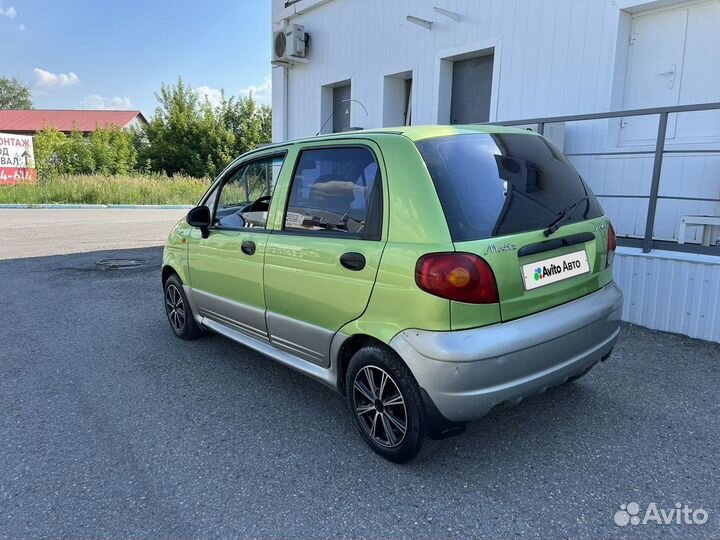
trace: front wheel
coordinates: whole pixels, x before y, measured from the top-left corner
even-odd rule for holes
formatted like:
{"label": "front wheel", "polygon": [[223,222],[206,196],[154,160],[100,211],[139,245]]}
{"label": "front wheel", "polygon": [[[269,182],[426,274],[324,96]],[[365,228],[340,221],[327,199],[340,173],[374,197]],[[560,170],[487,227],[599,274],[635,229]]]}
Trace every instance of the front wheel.
{"label": "front wheel", "polygon": [[353,357],[349,365],[346,380],[346,398],[357,428],[369,446],[378,454],[391,461],[398,463],[408,462],[416,456],[422,447],[426,426],[425,412],[418,385],[408,367],[392,353],[379,347],[371,346],[359,350]]}
{"label": "front wheel", "polygon": [[175,275],[171,275],[166,281],[164,285],[164,301],[166,314],[171,327],[176,336],[182,339],[190,340],[199,337],[203,332],[194,319],[192,311],[180,279]]}

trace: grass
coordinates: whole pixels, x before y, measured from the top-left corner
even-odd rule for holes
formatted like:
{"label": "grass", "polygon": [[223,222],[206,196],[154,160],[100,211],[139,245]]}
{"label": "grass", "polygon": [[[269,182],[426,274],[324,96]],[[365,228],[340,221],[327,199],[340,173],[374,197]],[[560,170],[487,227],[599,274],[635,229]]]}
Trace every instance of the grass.
{"label": "grass", "polygon": [[36,184],[24,183],[13,185],[0,185],[0,204],[46,204],[50,203],[65,204],[150,204],[154,205],[167,204],[184,204],[191,205],[196,203],[209,186],[209,180],[178,176],[172,177],[156,175],[112,176],[90,175],[64,175],[39,180]]}

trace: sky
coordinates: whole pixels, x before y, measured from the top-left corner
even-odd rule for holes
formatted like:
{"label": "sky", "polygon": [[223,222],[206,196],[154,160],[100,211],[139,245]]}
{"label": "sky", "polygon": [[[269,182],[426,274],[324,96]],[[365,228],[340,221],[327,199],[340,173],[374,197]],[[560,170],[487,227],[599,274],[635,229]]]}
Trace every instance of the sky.
{"label": "sky", "polygon": [[154,95],[163,83],[175,83],[180,76],[201,95],[216,101],[221,87],[230,95],[247,95],[251,90],[258,102],[270,104],[270,82],[271,2],[267,0],[114,0],[0,0],[0,76],[17,77],[31,87],[35,108],[80,109],[138,109],[148,116],[153,115],[157,104]]}

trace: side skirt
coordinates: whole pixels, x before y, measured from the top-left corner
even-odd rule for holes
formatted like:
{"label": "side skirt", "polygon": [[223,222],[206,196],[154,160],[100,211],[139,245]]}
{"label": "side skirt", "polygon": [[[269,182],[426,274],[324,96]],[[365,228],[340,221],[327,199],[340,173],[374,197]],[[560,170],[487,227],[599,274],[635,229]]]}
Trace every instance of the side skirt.
{"label": "side skirt", "polygon": [[331,362],[330,367],[325,368],[284,351],[278,349],[267,342],[258,340],[206,317],[201,316],[198,321],[202,326],[228,338],[260,353],[282,364],[306,375],[322,383],[337,392],[337,368],[335,362]]}

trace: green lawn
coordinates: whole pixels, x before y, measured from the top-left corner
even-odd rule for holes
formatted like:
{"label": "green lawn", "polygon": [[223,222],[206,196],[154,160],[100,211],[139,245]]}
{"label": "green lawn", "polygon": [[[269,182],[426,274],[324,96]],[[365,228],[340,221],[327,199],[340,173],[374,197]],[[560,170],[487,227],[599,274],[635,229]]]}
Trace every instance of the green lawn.
{"label": "green lawn", "polygon": [[14,185],[0,185],[0,204],[45,204],[49,203],[84,204],[145,204],[149,205],[172,204],[196,204],[209,185],[209,181],[177,176],[171,178],[163,175],[144,175],[128,176],[75,175],[41,179],[35,184],[25,183]]}

